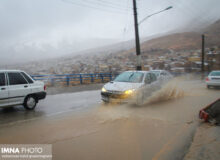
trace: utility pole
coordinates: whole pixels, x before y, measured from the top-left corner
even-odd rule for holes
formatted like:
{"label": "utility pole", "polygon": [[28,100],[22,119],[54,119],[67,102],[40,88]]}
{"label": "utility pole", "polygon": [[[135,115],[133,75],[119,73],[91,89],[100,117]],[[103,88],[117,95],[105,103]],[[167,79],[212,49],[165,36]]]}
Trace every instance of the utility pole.
{"label": "utility pole", "polygon": [[141,55],[140,42],[139,37],[138,22],[137,13],[136,0],[133,0],[133,5],[134,19],[135,35],[136,44],[136,48],[137,62],[136,70],[142,70],[141,61]]}
{"label": "utility pole", "polygon": [[202,34],[202,46],[201,55],[202,53],[201,62],[201,70],[203,74],[204,72],[204,61],[205,47],[205,36],[206,35]]}

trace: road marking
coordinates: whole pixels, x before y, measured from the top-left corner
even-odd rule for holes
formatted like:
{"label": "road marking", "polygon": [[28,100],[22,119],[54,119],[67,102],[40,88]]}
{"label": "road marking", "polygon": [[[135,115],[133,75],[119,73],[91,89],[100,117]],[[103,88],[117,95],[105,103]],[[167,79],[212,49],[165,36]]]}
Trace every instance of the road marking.
{"label": "road marking", "polygon": [[171,149],[171,145],[175,142],[178,136],[179,136],[187,129],[188,125],[184,125],[181,129],[178,130],[178,132],[176,132],[175,136],[168,141],[165,145],[163,145],[162,149],[151,159],[153,160],[158,160],[161,156],[162,155],[166,152]]}

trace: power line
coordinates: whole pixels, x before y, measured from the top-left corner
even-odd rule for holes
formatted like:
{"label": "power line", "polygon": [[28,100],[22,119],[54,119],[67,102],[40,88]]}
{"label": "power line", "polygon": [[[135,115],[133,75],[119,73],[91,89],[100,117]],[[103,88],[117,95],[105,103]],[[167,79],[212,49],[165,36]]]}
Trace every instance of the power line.
{"label": "power line", "polygon": [[124,7],[119,6],[105,1],[101,0],[85,0],[82,2],[87,2],[89,4],[94,5],[98,5],[104,7],[112,8],[122,10],[126,10],[126,8]]}
{"label": "power line", "polygon": [[111,7],[107,6],[102,6],[106,8],[101,8],[95,5],[94,3],[88,2],[88,0],[80,1],[64,0],[60,0],[63,1],[65,3],[67,3],[75,5],[82,7],[84,7],[92,9],[101,11],[111,13],[118,14],[116,13],[122,14],[126,14],[126,12],[118,8]]}
{"label": "power line", "polygon": [[[121,3],[117,3],[104,0],[97,0],[97,1],[105,3],[115,5],[113,6],[118,6],[123,7],[125,6]],[[126,8],[127,9],[128,8],[132,9],[132,6],[131,8],[128,4]]]}
{"label": "power line", "polygon": [[112,13],[117,14],[126,14],[126,13],[120,10],[117,10],[113,8],[102,8],[92,5],[88,3],[82,3],[82,1],[78,2],[80,1],[75,2],[77,1],[67,0],[61,0],[62,2],[67,3],[78,6],[83,7],[90,8],[88,9],[98,10],[104,12]]}

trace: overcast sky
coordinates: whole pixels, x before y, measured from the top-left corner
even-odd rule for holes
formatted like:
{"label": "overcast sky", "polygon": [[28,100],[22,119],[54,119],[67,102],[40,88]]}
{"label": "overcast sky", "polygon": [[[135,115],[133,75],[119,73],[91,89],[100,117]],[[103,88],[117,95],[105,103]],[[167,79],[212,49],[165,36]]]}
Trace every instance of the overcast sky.
{"label": "overcast sky", "polygon": [[[0,0],[0,7],[0,64],[15,63],[24,60],[35,60],[41,58],[54,57],[75,52],[86,49],[132,39],[134,38],[133,14],[132,5],[132,0]],[[170,6],[174,8],[151,17],[142,23],[139,27],[141,37],[146,37],[152,35],[175,31],[196,29],[215,21],[220,18],[220,0],[137,0],[138,14],[139,21],[148,15],[161,10]]]}

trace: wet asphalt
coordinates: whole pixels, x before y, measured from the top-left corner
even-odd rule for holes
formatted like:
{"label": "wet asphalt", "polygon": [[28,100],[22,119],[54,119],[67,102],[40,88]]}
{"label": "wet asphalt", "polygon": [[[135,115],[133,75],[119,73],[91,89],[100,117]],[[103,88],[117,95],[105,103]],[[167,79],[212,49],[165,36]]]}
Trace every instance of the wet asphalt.
{"label": "wet asphalt", "polygon": [[[200,81],[183,81],[177,88],[168,86],[152,97],[153,102],[158,101],[158,103],[151,104],[140,107],[135,107],[127,105],[123,105],[103,106],[101,101],[100,91],[101,85],[93,87],[89,91],[69,89],[66,92],[64,88],[59,89],[53,88],[53,93],[48,89],[49,94],[45,100],[39,102],[39,103],[34,111],[27,111],[21,106],[16,106],[12,108],[8,108],[0,109],[0,142],[9,143],[9,142],[18,143],[52,143],[54,148],[55,159],[70,159],[74,157],[76,159],[110,159],[115,156],[115,159],[120,159],[123,157],[127,159],[152,159],[156,160],[161,159],[183,159],[185,155],[190,152],[190,147],[193,141],[198,126],[202,123],[198,118],[198,114],[199,110],[220,97],[219,96],[220,89],[207,89],[204,83]],[[35,138],[22,136],[24,132],[29,132],[35,134]],[[86,112],[86,116],[76,119],[72,114],[80,115]],[[181,97],[178,97],[178,92],[181,93],[178,87],[185,89]],[[71,146],[73,150],[62,150],[59,148],[67,148]],[[45,131],[38,133],[42,127]],[[48,129],[48,123],[49,123],[52,129]],[[55,121],[58,115],[60,120]],[[169,95],[165,94],[172,90]],[[23,128],[30,128],[24,131]],[[18,134],[15,133],[15,128],[18,132]],[[57,131],[56,135],[52,130]],[[68,114],[72,115],[68,118]],[[32,121],[36,123],[28,123]],[[93,155],[94,151],[97,155]],[[51,117],[48,122],[48,117]],[[16,136],[20,137],[20,139],[15,137]]]}
{"label": "wet asphalt", "polygon": [[103,84],[95,84],[91,85],[86,85],[67,87],[52,87],[47,89],[47,95],[46,99],[39,101],[39,102],[36,107],[35,110],[31,111],[27,110],[21,105],[11,107],[1,108],[0,109],[0,127],[2,126],[6,126],[12,124],[20,123],[31,120],[40,119],[44,117],[48,117],[72,112],[86,111],[93,108],[97,104],[101,103],[100,96],[100,90]]}

